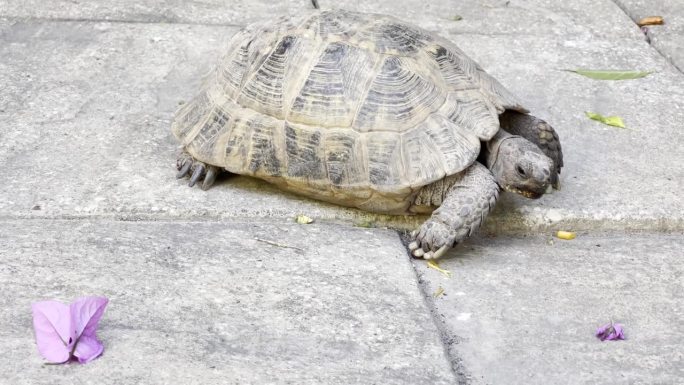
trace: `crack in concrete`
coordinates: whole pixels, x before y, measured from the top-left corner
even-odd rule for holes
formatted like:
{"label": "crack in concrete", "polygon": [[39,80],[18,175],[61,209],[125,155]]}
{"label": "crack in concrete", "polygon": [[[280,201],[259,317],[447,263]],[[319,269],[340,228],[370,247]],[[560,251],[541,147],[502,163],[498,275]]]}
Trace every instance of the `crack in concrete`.
{"label": "crack in concrete", "polygon": [[[662,57],[676,69],[679,73],[684,74],[684,68],[680,68],[670,56],[665,52],[661,51],[657,45],[655,45],[652,36],[640,29],[640,33],[641,32],[645,34],[645,41]],[[611,0],[626,16],[632,20],[638,28],[638,20],[634,18],[630,15],[629,9],[621,1],[617,0]]]}
{"label": "crack in concrete", "polygon": [[452,372],[456,378],[458,385],[470,385],[472,376],[466,368],[461,357],[460,357],[451,349],[452,345],[457,344],[459,337],[454,335],[447,328],[446,324],[437,312],[437,307],[432,296],[429,292],[426,281],[422,277],[420,273],[414,266],[412,262],[413,258],[408,251],[408,241],[405,232],[398,231],[397,234],[399,240],[406,250],[407,261],[414,274],[418,288],[432,320],[438,332],[444,351],[445,357],[449,363]]}

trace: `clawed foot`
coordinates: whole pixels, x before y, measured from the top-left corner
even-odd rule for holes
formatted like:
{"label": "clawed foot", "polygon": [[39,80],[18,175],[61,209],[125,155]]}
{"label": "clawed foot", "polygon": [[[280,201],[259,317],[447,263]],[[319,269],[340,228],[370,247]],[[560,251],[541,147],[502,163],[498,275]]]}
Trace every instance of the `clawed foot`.
{"label": "clawed foot", "polygon": [[177,159],[177,169],[179,170],[176,176],[179,179],[184,177],[190,175],[188,186],[193,187],[198,181],[203,180],[201,187],[205,191],[213,185],[220,171],[218,167],[206,164],[196,160],[186,152],[182,152]]}
{"label": "clawed foot", "polygon": [[408,246],[411,255],[417,258],[422,258],[427,260],[432,259],[437,259],[443,256],[451,248],[457,243],[464,238],[467,234],[461,234],[451,226],[433,218],[429,218],[418,230],[414,231],[411,235],[412,242]]}

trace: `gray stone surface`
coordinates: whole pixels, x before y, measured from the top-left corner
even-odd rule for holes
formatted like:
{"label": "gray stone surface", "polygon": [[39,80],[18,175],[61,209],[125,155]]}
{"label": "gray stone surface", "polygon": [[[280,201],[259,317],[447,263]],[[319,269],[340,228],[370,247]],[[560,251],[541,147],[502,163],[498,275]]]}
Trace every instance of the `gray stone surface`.
{"label": "gray stone surface", "polygon": [[677,0],[659,0],[655,1],[639,0],[615,0],[618,5],[633,19],[635,23],[645,17],[652,16],[662,16],[664,20],[664,25],[655,25],[646,27],[646,33],[652,45],[674,64],[682,72],[684,72],[684,2]]}
{"label": "gray stone surface", "polygon": [[[452,251],[441,265],[455,273],[448,281],[421,261],[414,261],[423,293],[419,293],[410,264],[395,234],[387,230],[352,228],[350,223],[413,229],[423,218],[377,216],[283,193],[267,184],[245,177],[225,178],[207,193],[173,178],[177,146],[168,129],[175,109],[192,95],[230,37],[245,23],[283,14],[297,14],[311,8],[309,0],[267,1],[149,1],[0,0],[0,162],[4,171],[0,194],[0,337],[10,362],[0,367],[0,383],[341,383],[632,383],[676,383],[684,376],[681,349],[682,290],[683,170],[684,76],[666,58],[676,55],[682,11],[676,2],[657,1],[659,12],[638,1],[467,0],[458,2],[392,1],[338,1],[335,6],[363,11],[388,13],[449,37],[516,94],[535,114],[551,122],[560,133],[566,158],[561,191],[532,202],[505,194],[485,227],[500,238],[477,237]],[[107,348],[104,357],[86,366],[42,366],[31,338],[29,303],[42,298],[70,299],[84,294],[105,294],[112,299],[100,332]],[[575,68],[655,70],[647,78],[617,82],[595,81],[562,70]],[[626,324],[628,341],[599,343],[592,335],[595,327],[611,318]],[[651,46],[631,19],[661,12],[667,23]],[[548,244],[548,238],[512,238],[505,234],[537,233],[559,229],[581,230],[578,240]],[[623,117],[629,130],[607,127],[584,117],[585,110]],[[300,212],[316,218],[318,225],[302,227],[290,222]],[[650,233],[629,237],[629,231],[672,231],[673,235]],[[254,237],[300,249],[277,247]],[[589,236],[608,229],[616,235]],[[446,296],[431,297],[441,285]],[[442,336],[449,358],[445,358],[438,334]],[[324,10],[334,2],[319,0]]]}
{"label": "gray stone surface", "polygon": [[[322,9],[339,8],[388,14],[407,20],[411,20],[425,28],[435,31],[449,30],[464,33],[491,35],[507,34],[545,36],[561,36],[565,38],[586,39],[613,37],[640,37],[640,32],[629,22],[629,18],[610,0],[576,0],[572,2],[551,2],[547,0],[465,0],[457,2],[413,0],[388,1],[330,0],[318,0]],[[47,2],[40,0],[0,0],[0,15],[15,18],[42,18],[46,19],[173,23],[183,23],[209,25],[242,25],[276,15],[301,13],[312,10],[311,0],[282,0],[278,1],[258,0],[233,0],[228,5],[222,0],[185,1],[173,0],[124,0],[100,1],[56,0]],[[453,18],[458,16],[462,19],[457,21]]]}
{"label": "gray stone surface", "polygon": [[[450,336],[449,349],[462,371],[462,378],[478,384],[680,384],[684,376],[684,332],[680,326],[684,315],[684,239],[681,235],[665,236],[590,235],[580,234],[576,240],[566,241],[541,237],[517,238],[476,238],[457,256],[440,262],[440,267],[451,272],[453,277],[447,278],[421,261],[414,261],[420,279],[446,334]],[[624,325],[626,340],[602,342],[592,335],[598,327],[611,320]],[[442,287],[445,293],[435,299],[432,294]]]}
{"label": "gray stone surface", "polygon": [[[434,324],[419,291],[406,253],[395,232],[326,225],[299,225],[292,223],[63,221],[0,221],[0,247],[2,251],[0,313],[0,345],[7,354],[0,368],[0,383],[7,384],[162,384],[331,383],[338,384],[365,383],[452,383],[453,376]],[[87,294],[108,296],[110,302],[97,332],[106,347],[103,356],[87,365],[42,365],[32,335],[30,303],[47,297],[66,301]],[[263,241],[281,243],[279,247]]]}
{"label": "gray stone surface", "polygon": [[127,23],[157,23],[217,25],[241,25],[259,20],[268,15],[293,14],[314,8],[309,0],[283,0],[275,1],[261,0],[249,1],[241,0],[228,2],[221,0],[145,0],[141,1],[131,0],[94,1],[82,0],[52,0],[48,1],[36,0],[0,0],[0,15],[14,18],[34,18],[77,21],[115,21]]}

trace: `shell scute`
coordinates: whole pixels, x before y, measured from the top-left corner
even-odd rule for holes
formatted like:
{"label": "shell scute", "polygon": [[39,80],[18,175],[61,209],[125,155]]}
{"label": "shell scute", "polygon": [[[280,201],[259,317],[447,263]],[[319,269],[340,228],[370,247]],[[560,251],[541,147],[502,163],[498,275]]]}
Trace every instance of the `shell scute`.
{"label": "shell scute", "polygon": [[289,121],[306,124],[314,124],[324,127],[347,127],[351,125],[358,102],[364,90],[363,85],[371,77],[367,69],[373,65],[374,57],[369,52],[342,42],[334,42],[327,45],[311,69],[302,88],[297,94],[287,117]]}
{"label": "shell scute", "polygon": [[377,74],[369,87],[368,92],[357,114],[352,127],[360,132],[367,132],[385,130],[400,132],[410,129],[442,106],[446,96],[444,90],[431,80],[429,75],[424,73],[413,59],[394,56],[386,56]]}
{"label": "shell scute", "polygon": [[371,23],[368,27],[360,29],[355,35],[353,39],[358,42],[367,42],[371,44],[376,52],[383,54],[388,54],[402,56],[410,56],[416,53],[427,44],[425,42],[430,40],[430,36],[425,32],[419,29],[391,19],[385,18],[381,18]]}
{"label": "shell scute", "polygon": [[368,172],[364,155],[364,151],[361,134],[338,129],[327,131],[325,137],[325,162],[327,169],[328,178],[334,186],[339,187],[347,185],[352,186],[363,186],[368,185]]}
{"label": "shell scute", "polygon": [[395,192],[402,189],[407,189],[408,185],[404,177],[405,174],[400,134],[388,132],[371,132],[365,134],[367,148],[368,178],[370,183],[377,191],[386,192]]}
{"label": "shell scute", "polygon": [[304,180],[320,180],[326,178],[325,164],[322,158],[322,146],[323,134],[321,129],[313,128],[285,123],[285,147],[287,163],[287,173],[288,177]]}

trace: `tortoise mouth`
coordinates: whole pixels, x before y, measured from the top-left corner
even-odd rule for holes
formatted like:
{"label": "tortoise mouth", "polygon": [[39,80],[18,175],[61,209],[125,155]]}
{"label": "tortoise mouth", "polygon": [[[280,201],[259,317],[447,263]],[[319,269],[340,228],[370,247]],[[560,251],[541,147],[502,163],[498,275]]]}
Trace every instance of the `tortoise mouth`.
{"label": "tortoise mouth", "polygon": [[537,199],[541,198],[544,194],[543,192],[541,193],[528,190],[524,190],[509,186],[505,186],[507,187],[503,190],[510,192],[518,194],[531,199]]}

